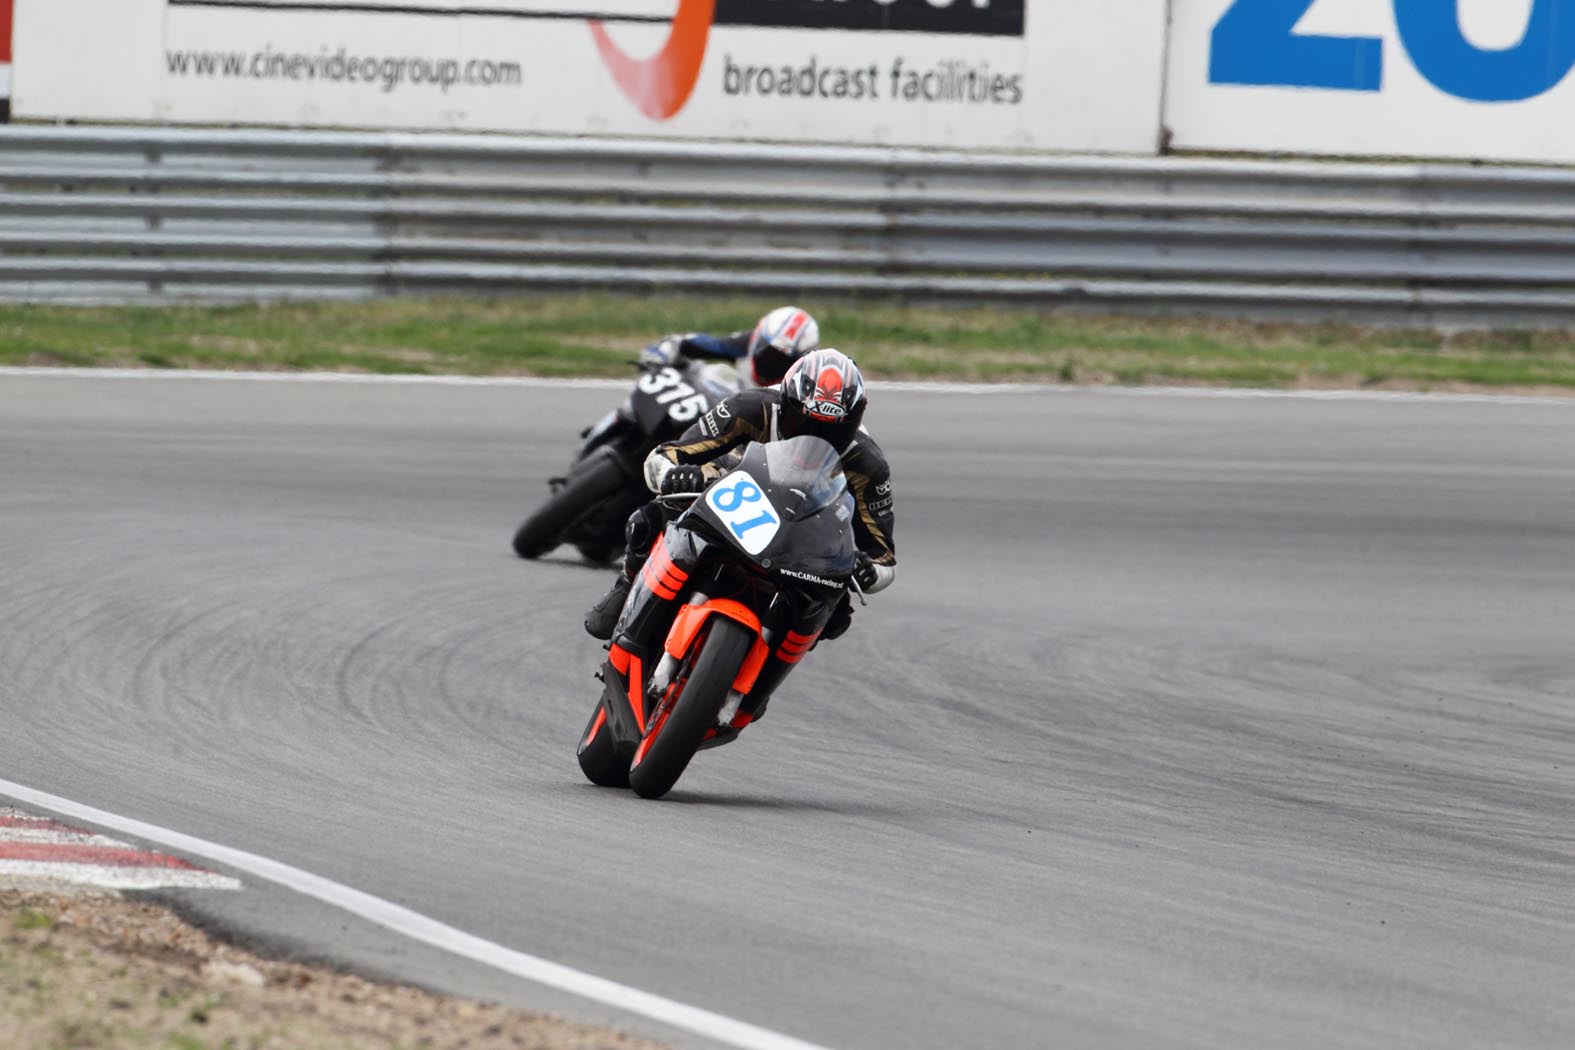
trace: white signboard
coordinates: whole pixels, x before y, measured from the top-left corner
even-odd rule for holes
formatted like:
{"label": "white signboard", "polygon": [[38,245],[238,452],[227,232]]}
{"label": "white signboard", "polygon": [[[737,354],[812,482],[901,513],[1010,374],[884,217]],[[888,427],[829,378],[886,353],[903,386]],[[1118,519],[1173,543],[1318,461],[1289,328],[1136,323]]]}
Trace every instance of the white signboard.
{"label": "white signboard", "polygon": [[1575,76],[1575,2],[1556,0],[1174,0],[1166,122],[1179,149],[1575,162]]}
{"label": "white signboard", "polygon": [[1073,151],[1153,152],[1158,141],[1165,6],[1150,0],[961,0],[17,0],[16,111],[19,117],[365,128],[475,130]]}

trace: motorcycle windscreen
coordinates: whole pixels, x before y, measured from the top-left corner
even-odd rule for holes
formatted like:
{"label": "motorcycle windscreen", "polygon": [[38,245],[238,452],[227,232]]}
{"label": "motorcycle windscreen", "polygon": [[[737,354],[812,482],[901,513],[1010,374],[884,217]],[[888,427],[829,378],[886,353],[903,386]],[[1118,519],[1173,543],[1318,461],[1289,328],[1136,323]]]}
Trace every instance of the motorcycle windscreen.
{"label": "motorcycle windscreen", "polygon": [[847,489],[847,482],[841,468],[841,458],[833,446],[818,437],[803,435],[759,446],[772,487],[782,495],[783,509],[789,520],[801,520],[809,517],[828,506]]}
{"label": "motorcycle windscreen", "polygon": [[845,580],[854,570],[857,549],[854,541],[852,520],[855,512],[855,502],[851,494],[844,490],[836,501],[796,524],[791,533],[779,538],[775,546],[765,553],[770,555],[773,569],[805,573],[828,579]]}
{"label": "motorcycle windscreen", "polygon": [[840,456],[830,444],[810,435],[764,445],[753,443],[747,447],[738,467],[713,484],[697,506],[722,527],[721,531],[749,555],[780,568],[795,568],[820,575],[850,573],[853,561],[851,520],[854,508],[840,464]]}

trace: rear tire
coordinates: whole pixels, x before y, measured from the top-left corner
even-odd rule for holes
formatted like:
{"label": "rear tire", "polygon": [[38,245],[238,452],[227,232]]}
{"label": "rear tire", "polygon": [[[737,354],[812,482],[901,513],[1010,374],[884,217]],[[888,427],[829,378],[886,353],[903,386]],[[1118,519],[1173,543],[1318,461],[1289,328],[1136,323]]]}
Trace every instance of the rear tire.
{"label": "rear tire", "polygon": [[562,542],[562,535],[605,500],[618,494],[630,483],[621,465],[612,457],[602,456],[594,463],[574,475],[541,507],[521,524],[513,539],[514,550],[521,558],[533,559],[548,553]]}
{"label": "rear tire", "polygon": [[602,787],[629,787],[628,761],[619,759],[613,739],[613,733],[605,718],[601,718],[602,724],[597,726],[598,718],[604,714],[603,704],[598,703],[592,713],[581,740],[578,752],[578,760],[582,770],[590,782]]}
{"label": "rear tire", "polygon": [[687,681],[665,720],[655,728],[656,736],[643,758],[628,774],[629,784],[642,798],[656,799],[666,794],[681,776],[722,707],[743,663],[755,641],[754,633],[742,625],[721,615],[712,614],[705,638],[696,643],[700,648]]}

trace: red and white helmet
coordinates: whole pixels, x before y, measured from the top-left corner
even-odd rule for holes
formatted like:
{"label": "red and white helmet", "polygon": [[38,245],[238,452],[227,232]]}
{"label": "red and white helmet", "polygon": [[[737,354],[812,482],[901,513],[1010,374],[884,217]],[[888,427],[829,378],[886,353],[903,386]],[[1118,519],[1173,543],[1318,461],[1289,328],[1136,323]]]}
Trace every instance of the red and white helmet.
{"label": "red and white helmet", "polygon": [[864,382],[856,364],[844,354],[831,347],[812,352],[795,362],[782,381],[779,421],[779,431],[784,438],[807,434],[821,437],[842,452],[846,450],[858,432],[867,404]]}
{"label": "red and white helmet", "polygon": [[819,325],[809,313],[794,306],[785,306],[772,311],[762,318],[752,332],[747,349],[752,380],[758,386],[770,386],[779,382],[793,363],[819,347]]}

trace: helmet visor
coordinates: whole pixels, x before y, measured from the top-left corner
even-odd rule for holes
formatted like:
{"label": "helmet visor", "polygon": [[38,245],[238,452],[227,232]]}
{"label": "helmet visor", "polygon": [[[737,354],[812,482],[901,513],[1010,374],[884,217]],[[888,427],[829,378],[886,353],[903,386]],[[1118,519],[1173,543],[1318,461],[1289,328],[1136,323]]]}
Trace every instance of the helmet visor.
{"label": "helmet visor", "polygon": [[800,405],[788,399],[784,399],[780,416],[780,429],[782,437],[813,436],[818,437],[834,446],[839,453],[846,450],[856,435],[862,415],[862,408],[851,415],[838,419],[827,419],[805,413]]}
{"label": "helmet visor", "polygon": [[795,358],[793,354],[770,344],[757,347],[752,356],[752,363],[757,383],[764,385],[773,385],[780,382]]}

